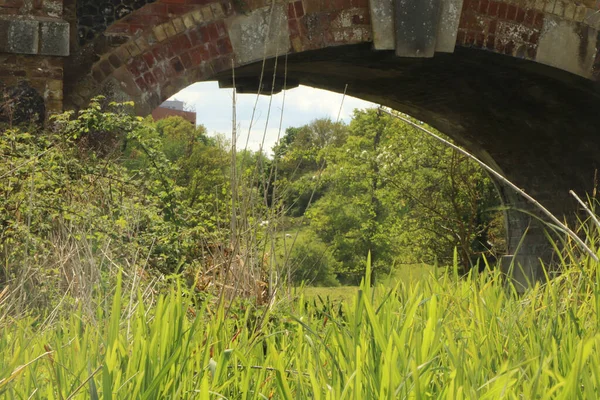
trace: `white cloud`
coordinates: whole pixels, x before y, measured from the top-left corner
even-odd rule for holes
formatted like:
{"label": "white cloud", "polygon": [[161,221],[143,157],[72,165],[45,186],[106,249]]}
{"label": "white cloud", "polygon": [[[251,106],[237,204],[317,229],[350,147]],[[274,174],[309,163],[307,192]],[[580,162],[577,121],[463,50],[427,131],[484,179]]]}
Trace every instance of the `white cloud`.
{"label": "white cloud", "polygon": [[[317,118],[330,118],[335,121],[339,114],[342,121],[349,122],[354,108],[374,107],[375,104],[351,97],[345,96],[341,113],[340,112],[343,96],[337,93],[312,88],[304,86],[286,91],[283,118],[281,113],[284,97],[283,92],[271,97],[252,94],[242,94],[237,96],[238,148],[242,148],[248,138],[248,148],[258,150],[264,137],[264,149],[269,153],[277,139],[281,122],[281,136],[288,127],[301,126]],[[217,82],[194,83],[171,98],[186,102],[188,107],[195,108],[199,123],[204,125],[210,134],[220,133],[230,137],[232,129],[232,89],[219,89]],[[251,120],[253,124],[249,137],[248,132]],[[269,116],[269,102],[271,102],[271,110]],[[269,122],[265,129],[268,114]]]}

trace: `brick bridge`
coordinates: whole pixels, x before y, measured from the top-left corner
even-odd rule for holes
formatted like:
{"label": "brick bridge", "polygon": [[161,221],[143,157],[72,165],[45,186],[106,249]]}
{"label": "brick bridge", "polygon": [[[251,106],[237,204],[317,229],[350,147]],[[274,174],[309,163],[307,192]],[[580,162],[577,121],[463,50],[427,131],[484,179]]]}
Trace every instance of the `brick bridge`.
{"label": "brick bridge", "polygon": [[[401,110],[438,128],[501,172],[558,215],[572,219],[577,206],[567,193],[572,188],[583,196],[593,188],[594,172],[600,162],[600,34],[599,0],[119,0],[0,0],[0,81],[8,93],[18,97],[24,93],[38,95],[38,104],[48,113],[83,106],[90,97],[100,92],[122,100],[135,100],[138,113],[147,114],[161,102],[196,81],[217,80],[226,87],[231,85],[231,68],[235,66],[239,91],[263,91],[280,90],[284,83],[289,87],[301,84],[341,92],[348,83],[348,94]],[[522,242],[516,259],[525,266],[528,276],[540,275],[535,259],[550,257],[541,226],[529,215],[516,209],[532,212],[530,205],[498,184],[504,203],[511,208],[507,220],[510,251],[515,252],[526,229],[529,233]],[[271,83],[274,68],[278,68],[274,88]],[[264,58],[265,80],[259,80]],[[282,69],[287,54],[287,76]]]}

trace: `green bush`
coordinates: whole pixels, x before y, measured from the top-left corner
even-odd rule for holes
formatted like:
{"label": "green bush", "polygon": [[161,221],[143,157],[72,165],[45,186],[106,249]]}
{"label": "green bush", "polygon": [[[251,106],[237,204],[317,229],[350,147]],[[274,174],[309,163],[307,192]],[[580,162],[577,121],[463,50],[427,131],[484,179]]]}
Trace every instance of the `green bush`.
{"label": "green bush", "polygon": [[[22,293],[20,304],[50,309],[59,301],[91,300],[98,293],[109,289],[116,270],[125,267],[127,274],[139,270],[168,274],[179,271],[183,265],[191,265],[199,259],[203,248],[208,242],[222,240],[216,227],[218,215],[201,200],[196,207],[190,199],[189,188],[184,189],[176,183],[179,169],[165,155],[162,140],[153,123],[134,117],[126,104],[103,105],[99,97],[76,115],[70,112],[57,116],[50,129],[8,128],[0,135],[0,271],[0,291],[7,286]],[[215,194],[216,175],[205,192],[196,187],[193,196],[202,200]],[[208,146],[200,142],[190,154],[194,160],[202,159],[200,151]],[[71,297],[62,298],[67,291]]]}
{"label": "green bush", "polygon": [[295,284],[303,282],[312,286],[337,286],[339,283],[336,278],[335,272],[340,269],[340,263],[336,261],[330,249],[320,240],[314,235],[311,235],[298,238],[291,251],[289,263],[292,273],[292,279]]}

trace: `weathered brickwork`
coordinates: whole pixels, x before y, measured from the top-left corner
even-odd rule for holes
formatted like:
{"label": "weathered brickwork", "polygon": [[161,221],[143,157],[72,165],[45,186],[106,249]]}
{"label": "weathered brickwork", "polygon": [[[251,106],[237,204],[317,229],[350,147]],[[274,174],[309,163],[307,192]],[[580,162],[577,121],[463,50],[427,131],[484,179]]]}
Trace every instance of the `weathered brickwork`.
{"label": "weathered brickwork", "polygon": [[368,0],[340,0],[331,2],[315,0],[308,1],[293,1],[288,4],[288,13],[290,33],[294,51],[302,51],[343,44],[366,42],[370,42],[372,33],[370,22]]}
{"label": "weathered brickwork", "polygon": [[148,1],[149,4],[143,7],[134,13],[120,20],[111,26],[107,31],[107,35],[125,35],[129,36],[137,34],[145,30],[150,29],[158,25],[163,24],[186,14],[192,15],[194,11],[204,12],[202,20],[213,19],[213,14],[220,15],[225,10],[225,15],[232,15],[234,11],[233,4],[229,1],[186,0],[159,0],[155,2]]}
{"label": "weathered brickwork", "polygon": [[18,15],[37,16],[55,18],[61,17],[63,13],[63,0],[0,0],[0,15]]}
{"label": "weathered brickwork", "polygon": [[514,4],[509,4],[497,1],[481,0],[464,0],[461,20],[457,37],[457,45],[491,50],[499,53],[522,58],[535,59],[541,30],[544,23],[544,13],[535,9],[526,9]]}
{"label": "weathered brickwork", "polygon": [[[105,32],[110,27],[119,21],[125,19],[136,10],[157,0],[77,0],[77,17],[78,41],[81,46],[93,40],[96,36]],[[143,30],[143,25],[132,23],[128,32],[132,34],[139,30]]]}
{"label": "weathered brickwork", "polygon": [[[187,85],[199,80],[204,80],[218,72],[230,69],[233,61],[237,66],[248,60],[255,60],[263,56],[262,38],[257,53],[248,50],[241,32],[246,28],[235,25],[237,20],[262,11],[267,16],[270,2],[266,0],[247,2],[243,8],[237,3],[229,1],[179,0],[160,0],[143,7],[110,28],[106,34],[132,34],[132,39],[101,59],[93,68],[91,74],[98,86],[116,74],[122,81],[125,73],[136,84],[126,86],[132,97],[140,96],[156,105],[181,89],[181,85]],[[370,24],[367,0],[343,0],[335,2],[306,2],[312,13],[306,14],[304,2],[296,0],[288,2],[280,18],[285,18],[282,22],[288,29],[289,41],[276,46],[278,55],[332,46],[366,42],[370,41]],[[230,36],[229,29],[235,30],[238,46],[237,52]],[[270,33],[279,37],[282,32]],[[78,96],[78,101],[84,100],[84,96]]]}

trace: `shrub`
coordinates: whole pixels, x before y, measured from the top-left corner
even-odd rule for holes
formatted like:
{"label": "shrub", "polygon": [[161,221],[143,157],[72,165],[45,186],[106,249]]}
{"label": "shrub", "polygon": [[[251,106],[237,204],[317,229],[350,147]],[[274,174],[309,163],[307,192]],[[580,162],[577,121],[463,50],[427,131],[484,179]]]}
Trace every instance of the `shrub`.
{"label": "shrub", "polygon": [[290,259],[290,267],[292,270],[292,279],[294,283],[306,282],[308,285],[321,286],[335,286],[339,285],[334,272],[340,269],[340,263],[336,261],[330,249],[319,239],[315,235],[311,235],[299,238],[291,250]]}

